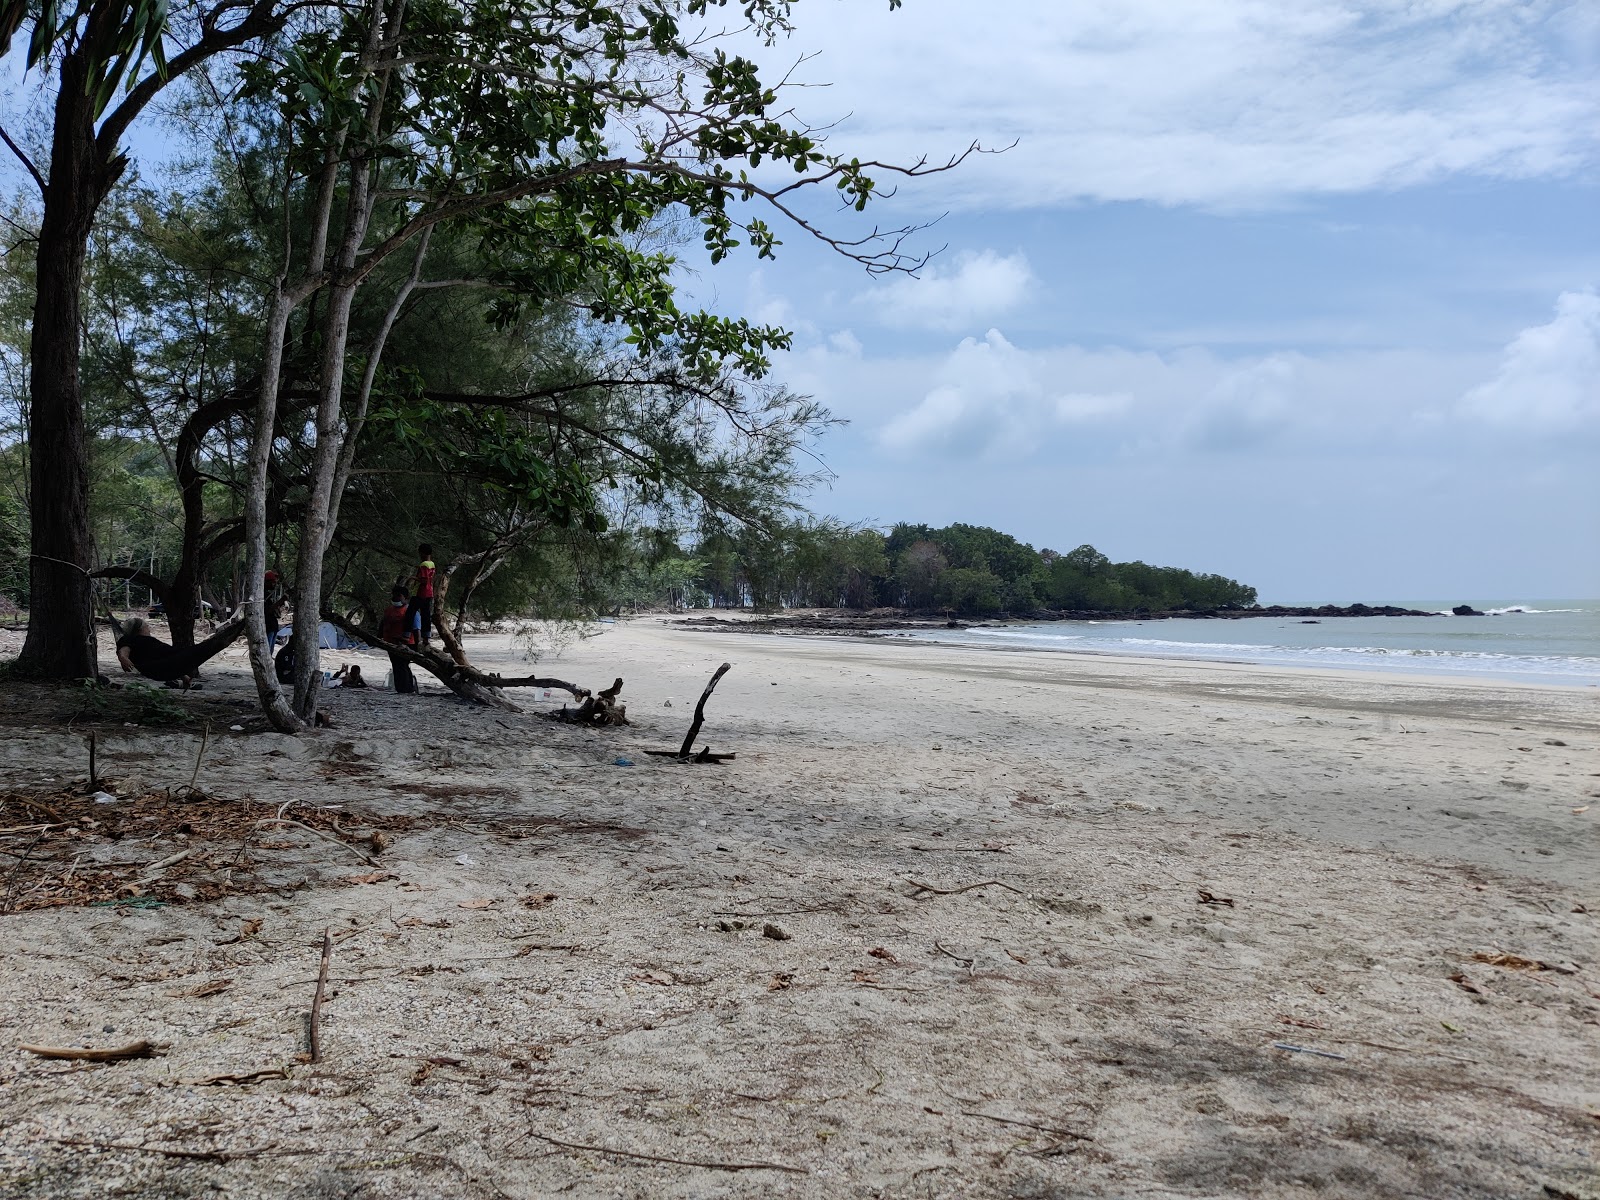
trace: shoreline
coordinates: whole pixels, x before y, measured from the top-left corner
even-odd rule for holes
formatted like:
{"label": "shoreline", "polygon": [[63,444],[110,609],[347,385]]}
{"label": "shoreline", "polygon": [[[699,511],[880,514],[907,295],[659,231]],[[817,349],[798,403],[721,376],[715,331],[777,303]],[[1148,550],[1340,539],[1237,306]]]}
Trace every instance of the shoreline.
{"label": "shoreline", "polygon": [[[1303,664],[1193,655],[1132,653],[1075,646],[1051,646],[978,643],[939,637],[920,639],[908,635],[918,633],[939,634],[947,631],[949,626],[929,624],[902,628],[867,629],[844,627],[774,626],[760,618],[722,619],[713,624],[664,616],[639,616],[628,620],[655,620],[701,634],[729,633],[738,635],[820,640],[841,639],[895,645],[958,647],[980,653],[1030,653],[1113,659],[1130,663],[1203,666],[1207,664],[1273,672],[1307,672],[1337,677],[1384,678],[1392,681],[1551,689],[1593,694],[1600,683],[1561,682],[1554,676],[1531,678],[1536,672],[1521,675],[1510,673],[1432,670],[1421,666],[1411,670],[1385,666]],[[1005,627],[973,624],[960,629],[999,628]]]}

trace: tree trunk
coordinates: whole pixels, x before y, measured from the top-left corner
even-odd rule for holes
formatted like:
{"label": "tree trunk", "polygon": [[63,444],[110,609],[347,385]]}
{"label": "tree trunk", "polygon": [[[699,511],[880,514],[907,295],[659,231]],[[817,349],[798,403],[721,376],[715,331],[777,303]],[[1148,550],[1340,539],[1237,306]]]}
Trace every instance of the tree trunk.
{"label": "tree trunk", "polygon": [[37,251],[37,287],[31,339],[29,438],[30,443],[31,537],[29,627],[16,668],[22,673],[55,680],[97,676],[92,584],[88,574],[92,548],[88,517],[88,463],[80,379],[81,292],[88,240],[96,212],[123,169],[125,159],[104,160],[96,144],[91,100],[85,93],[85,64],[79,52],[62,59],[55,107],[51,160]]}
{"label": "tree trunk", "polygon": [[246,567],[242,591],[246,614],[246,633],[252,670],[262,707],[273,727],[288,734],[300,731],[301,723],[283,696],[275,678],[272,652],[265,624],[265,572],[267,568],[268,477],[274,437],[278,393],[286,329],[298,298],[288,291],[281,277],[276,283],[266,325],[261,385],[249,454],[245,514]]}

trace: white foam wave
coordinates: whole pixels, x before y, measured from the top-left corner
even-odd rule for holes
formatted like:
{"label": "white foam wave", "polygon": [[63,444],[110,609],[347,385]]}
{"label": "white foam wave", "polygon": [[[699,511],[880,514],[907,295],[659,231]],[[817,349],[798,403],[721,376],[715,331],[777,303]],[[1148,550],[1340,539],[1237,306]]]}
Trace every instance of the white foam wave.
{"label": "white foam wave", "polygon": [[1574,613],[1585,611],[1580,609],[1568,608],[1541,609],[1523,605],[1512,605],[1500,608],[1491,608],[1484,611],[1486,615],[1529,614]]}

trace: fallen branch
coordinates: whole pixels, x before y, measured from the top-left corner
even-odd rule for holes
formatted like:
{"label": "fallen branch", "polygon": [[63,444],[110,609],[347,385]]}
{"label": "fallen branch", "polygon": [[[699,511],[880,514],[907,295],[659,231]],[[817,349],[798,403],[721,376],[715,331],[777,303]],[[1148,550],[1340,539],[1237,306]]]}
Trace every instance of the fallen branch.
{"label": "fallen branch", "polygon": [[955,895],[989,886],[999,886],[1016,894],[1026,897],[1026,893],[1001,881],[992,879],[952,889],[941,889],[908,877],[907,881],[917,890],[912,893],[913,898],[924,892],[942,896]]}
{"label": "fallen branch", "polygon": [[697,754],[693,753],[693,744],[703,724],[705,706],[722,676],[731,669],[731,663],[724,663],[715,672],[702,692],[695,709],[691,725],[678,751],[648,750],[644,753],[654,756],[670,758],[681,763],[706,763],[719,764],[735,759],[735,755],[731,753],[712,753],[708,745]]}
{"label": "fallen branch", "polygon": [[58,1047],[20,1043],[19,1049],[43,1058],[98,1062],[111,1062],[161,1056],[167,1053],[166,1044],[141,1039],[121,1047],[96,1049],[90,1048]]}
{"label": "fallen branch", "polygon": [[704,689],[697,703],[691,725],[679,750],[679,757],[685,759],[690,756],[695,738],[702,726],[704,718],[704,709],[707,702],[721,678],[731,667],[731,663],[723,663],[715,672]]}
{"label": "fallen branch", "polygon": [[743,1163],[684,1159],[650,1154],[601,1146],[572,1143],[530,1131],[527,1136],[554,1145],[569,1149],[645,1161],[728,1171],[767,1170],[796,1174],[810,1174],[805,1168],[762,1162]]}
{"label": "fallen branch", "polygon": [[332,951],[332,942],[329,929],[325,929],[322,944],[320,966],[309,1021],[308,1047],[310,1064],[320,1063],[322,1059],[320,1021],[322,1007]]}
{"label": "fallen branch", "polygon": [[551,718],[569,723],[591,726],[618,725],[628,724],[625,705],[617,701],[623,686],[623,678],[617,677],[609,688],[584,698],[577,710],[569,711],[564,704],[559,713],[551,713]]}
{"label": "fallen branch", "polygon": [[454,693],[471,702],[515,712],[522,711],[506,697],[499,694],[501,689],[511,687],[539,687],[564,689],[578,699],[588,699],[591,694],[590,690],[559,679],[532,676],[505,678],[496,674],[483,672],[436,652],[388,642],[331,611],[324,611],[324,619],[351,637],[371,648],[382,650],[430,673]]}

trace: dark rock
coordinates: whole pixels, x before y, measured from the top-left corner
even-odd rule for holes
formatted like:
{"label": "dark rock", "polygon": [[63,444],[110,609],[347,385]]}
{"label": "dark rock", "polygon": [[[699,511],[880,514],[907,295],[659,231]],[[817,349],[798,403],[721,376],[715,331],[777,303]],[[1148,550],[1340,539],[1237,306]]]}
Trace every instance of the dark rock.
{"label": "dark rock", "polygon": [[1456,616],[1481,616],[1486,615],[1482,612],[1474,609],[1469,605],[1463,604],[1452,608],[1452,614]]}

